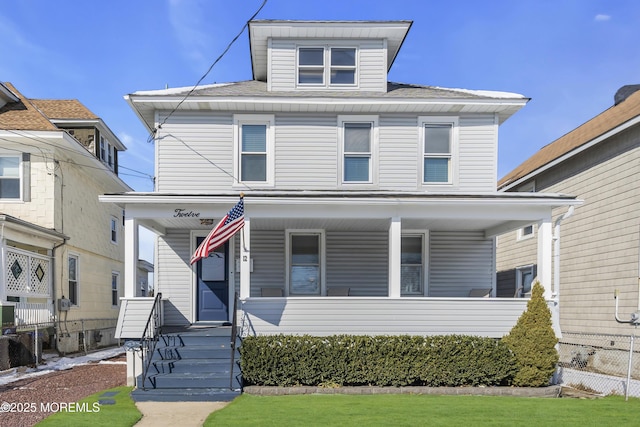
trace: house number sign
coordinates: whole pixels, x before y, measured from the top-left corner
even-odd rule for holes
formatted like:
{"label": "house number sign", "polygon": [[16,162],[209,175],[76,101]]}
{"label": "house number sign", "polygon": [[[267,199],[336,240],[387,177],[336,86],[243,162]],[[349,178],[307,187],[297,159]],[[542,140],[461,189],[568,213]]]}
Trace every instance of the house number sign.
{"label": "house number sign", "polygon": [[196,212],[189,210],[188,212],[186,209],[177,208],[174,210],[174,214],[173,217],[176,218],[187,218],[191,217],[192,218],[196,218],[200,217],[200,212]]}

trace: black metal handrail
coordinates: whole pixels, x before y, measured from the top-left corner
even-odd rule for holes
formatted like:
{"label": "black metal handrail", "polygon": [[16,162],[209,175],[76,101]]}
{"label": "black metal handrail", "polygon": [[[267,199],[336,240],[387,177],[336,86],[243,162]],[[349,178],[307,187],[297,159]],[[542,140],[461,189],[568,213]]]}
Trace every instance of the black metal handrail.
{"label": "black metal handrail", "polygon": [[142,351],[142,389],[146,390],[146,380],[148,372],[155,350],[161,328],[161,305],[162,293],[158,293],[155,297],[153,305],[140,341],[140,347]]}
{"label": "black metal handrail", "polygon": [[233,391],[233,378],[235,358],[236,345],[237,331],[237,312],[238,296],[238,292],[234,292],[233,310],[231,330],[230,343],[231,354],[230,359],[231,363],[230,368],[230,381],[229,388]]}

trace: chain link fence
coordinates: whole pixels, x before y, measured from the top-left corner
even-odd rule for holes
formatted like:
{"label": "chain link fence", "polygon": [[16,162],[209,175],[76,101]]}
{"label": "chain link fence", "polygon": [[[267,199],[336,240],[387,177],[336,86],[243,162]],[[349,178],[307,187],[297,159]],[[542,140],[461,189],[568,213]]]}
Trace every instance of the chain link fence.
{"label": "chain link fence", "polygon": [[3,327],[2,334],[0,338],[0,371],[11,368],[22,366],[34,366],[42,362],[43,350],[54,350],[61,354],[82,352],[86,353],[93,350],[118,344],[114,336],[117,319],[112,318],[104,319],[85,319],[26,324],[10,327]]}
{"label": "chain link fence", "polygon": [[614,394],[640,397],[640,343],[635,335],[618,335],[563,332],[563,336],[559,342],[559,366],[557,376],[558,383],[584,391],[606,395]]}

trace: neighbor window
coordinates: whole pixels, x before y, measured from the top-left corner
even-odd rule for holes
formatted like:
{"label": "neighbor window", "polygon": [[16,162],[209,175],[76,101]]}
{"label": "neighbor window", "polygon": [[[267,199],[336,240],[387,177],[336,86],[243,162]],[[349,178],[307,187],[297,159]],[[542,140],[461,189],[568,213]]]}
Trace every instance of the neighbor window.
{"label": "neighbor window", "polygon": [[292,232],[288,234],[289,258],[289,295],[320,295],[321,291],[322,271],[322,233],[318,232]]}
{"label": "neighbor window", "polygon": [[534,265],[516,268],[516,292],[515,297],[529,296],[531,292],[531,288],[533,281],[535,272],[534,271]]}
{"label": "neighbor window", "polygon": [[260,117],[252,117],[246,120],[242,118],[236,118],[238,138],[237,144],[238,148],[238,174],[240,182],[258,182],[267,183],[271,182],[273,157],[272,150],[273,117],[262,116]]}
{"label": "neighbor window", "polygon": [[118,295],[119,273],[115,272],[112,272],[111,285],[111,296],[112,306],[118,306],[118,304],[119,300]]}
{"label": "neighbor window", "polygon": [[0,156],[0,199],[20,199],[21,195],[20,162],[20,156]]}
{"label": "neighbor window", "polygon": [[68,260],[68,298],[72,305],[78,305],[79,300],[78,297],[79,290],[78,273],[78,255],[69,255]]}
{"label": "neighbor window", "polygon": [[[532,224],[524,227],[518,230],[517,238],[519,240],[531,238],[534,236],[534,225]],[[517,190],[517,192],[534,193],[536,190],[535,181],[531,181],[521,186]]]}
{"label": "neighbor window", "polygon": [[423,262],[423,235],[410,235],[408,236],[402,236],[401,243],[401,295],[424,295]]}
{"label": "neighbor window", "polygon": [[350,47],[300,47],[298,50],[298,85],[326,86],[328,81],[329,86],[352,85],[356,85],[357,55],[356,48]]}
{"label": "neighbor window", "polygon": [[107,157],[106,156],[107,146],[108,144],[104,137],[101,136],[100,138],[100,142],[99,151],[100,160],[105,161],[106,161]]}
{"label": "neighbor window", "polygon": [[110,230],[111,242],[113,243],[117,243],[117,232],[118,222],[117,218],[113,217],[112,216],[110,223]]}

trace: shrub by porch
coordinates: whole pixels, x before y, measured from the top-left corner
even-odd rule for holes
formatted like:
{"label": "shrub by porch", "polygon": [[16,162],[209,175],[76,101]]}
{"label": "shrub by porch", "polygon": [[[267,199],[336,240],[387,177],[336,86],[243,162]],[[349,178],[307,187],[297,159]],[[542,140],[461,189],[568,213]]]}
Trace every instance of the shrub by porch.
{"label": "shrub by porch", "polygon": [[473,386],[484,385],[488,386],[509,385],[516,372],[516,363],[513,355],[503,343],[490,338],[457,335],[437,336],[360,336],[338,335],[323,337],[282,335],[246,337],[241,348],[241,364],[245,385],[282,386],[308,385],[341,386]]}

